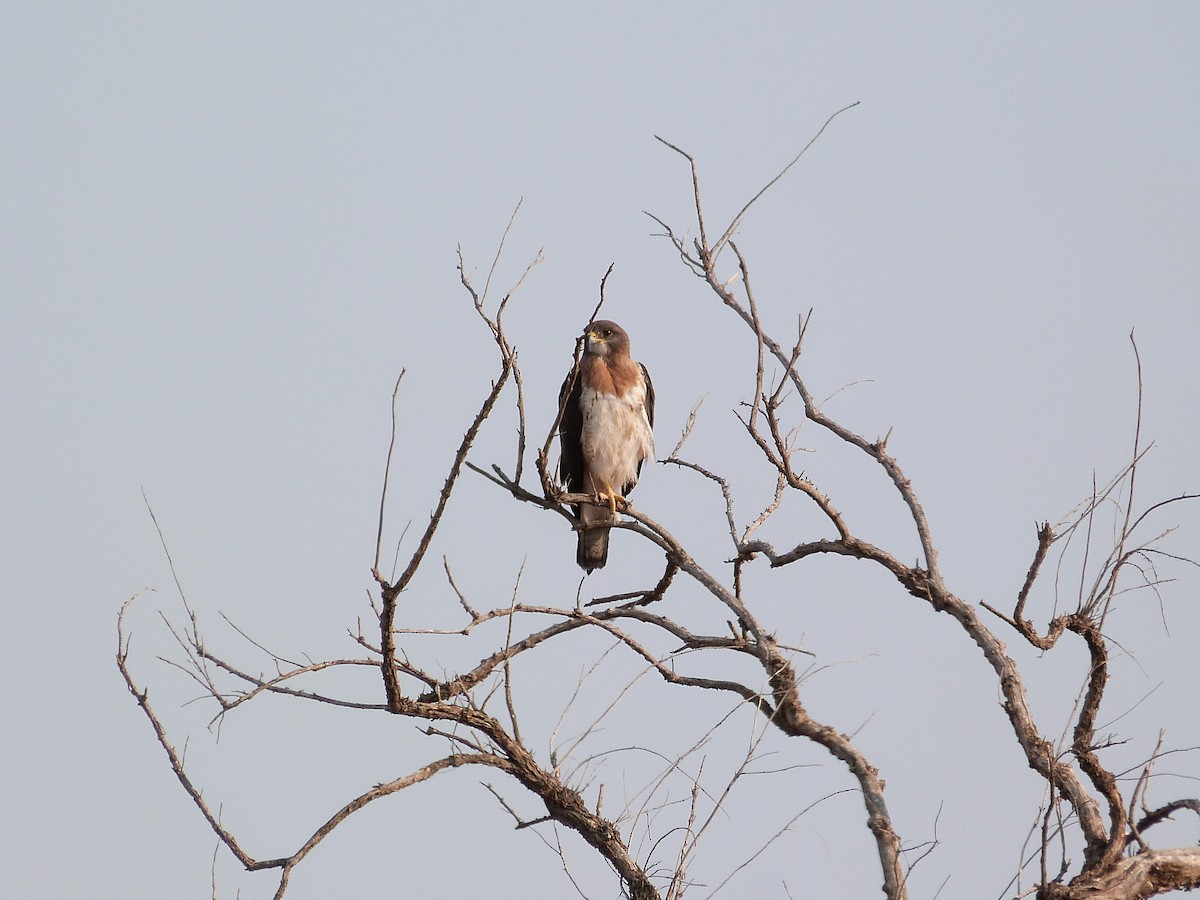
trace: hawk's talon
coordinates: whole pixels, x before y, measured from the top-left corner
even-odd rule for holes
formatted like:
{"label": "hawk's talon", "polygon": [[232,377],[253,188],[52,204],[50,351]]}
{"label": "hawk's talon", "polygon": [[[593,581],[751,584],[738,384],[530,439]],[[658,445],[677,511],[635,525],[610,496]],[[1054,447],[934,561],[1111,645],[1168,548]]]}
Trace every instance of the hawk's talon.
{"label": "hawk's talon", "polygon": [[618,510],[618,502],[621,506],[623,512],[628,505],[628,500],[621,494],[611,489],[611,487],[606,490],[596,493],[593,498],[594,503],[598,506],[607,506],[611,514],[615,516]]}

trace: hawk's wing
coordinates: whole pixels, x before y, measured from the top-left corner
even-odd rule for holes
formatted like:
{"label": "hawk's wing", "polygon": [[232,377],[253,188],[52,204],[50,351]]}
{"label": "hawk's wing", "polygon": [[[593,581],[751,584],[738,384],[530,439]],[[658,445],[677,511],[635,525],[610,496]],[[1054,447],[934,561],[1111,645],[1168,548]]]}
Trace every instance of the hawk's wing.
{"label": "hawk's wing", "polygon": [[582,394],[582,377],[577,367],[569,373],[560,390],[559,404],[563,411],[559,432],[560,440],[560,453],[559,476],[569,493],[578,493],[584,491],[585,477],[585,464],[583,456],[582,439],[583,424],[581,398]]}
{"label": "hawk's wing", "polygon": [[[643,377],[645,385],[645,410],[647,420],[652,430],[654,423],[654,418],[655,396],[652,382],[645,364],[638,363]],[[643,461],[639,461],[637,467],[639,478]]]}

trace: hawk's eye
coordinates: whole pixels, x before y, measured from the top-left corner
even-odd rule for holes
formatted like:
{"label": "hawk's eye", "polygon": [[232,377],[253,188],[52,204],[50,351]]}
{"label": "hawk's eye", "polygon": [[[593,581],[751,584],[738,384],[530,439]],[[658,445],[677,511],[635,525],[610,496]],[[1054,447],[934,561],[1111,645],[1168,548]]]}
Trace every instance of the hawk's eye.
{"label": "hawk's eye", "polygon": [[611,337],[613,333],[611,329],[605,327],[603,334],[605,338]]}

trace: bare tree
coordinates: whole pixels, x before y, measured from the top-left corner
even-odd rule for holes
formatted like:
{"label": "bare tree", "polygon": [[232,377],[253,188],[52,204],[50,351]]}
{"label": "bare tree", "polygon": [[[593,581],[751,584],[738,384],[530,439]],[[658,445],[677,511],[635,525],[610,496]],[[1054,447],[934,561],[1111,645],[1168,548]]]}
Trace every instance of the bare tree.
{"label": "bare tree", "polygon": [[[967,603],[946,582],[925,508],[884,438],[870,439],[826,414],[800,371],[806,318],[786,344],[767,333],[747,260],[733,238],[751,205],[803,156],[805,148],[712,239],[705,219],[696,162],[688,153],[664,141],[691,166],[695,238],[653,216],[684,265],[754,338],[753,393],[739,413],[752,463],[769,470],[776,486],[769,503],[747,520],[736,515],[734,487],[726,476],[682,455],[696,412],[665,464],[685,469],[719,488],[729,544],[725,568],[707,568],[660,522],[625,502],[621,527],[662,550],[663,566],[658,582],[634,592],[555,606],[524,603],[517,583],[509,596],[478,609],[460,588],[448,557],[440,562],[456,603],[442,627],[413,629],[396,624],[401,596],[422,569],[465,469],[481,474],[512,502],[540,507],[575,527],[571,505],[597,502],[594,496],[567,494],[553,476],[553,446],[563,409],[533,452],[521,372],[503,314],[536,259],[507,294],[493,304],[489,298],[504,239],[481,289],[459,255],[460,282],[497,349],[493,378],[452,460],[434,507],[398,575],[384,575],[382,562],[392,446],[380,498],[371,628],[351,631],[361,656],[296,664],[252,641],[260,660],[247,666],[209,646],[185,597],[185,621],[172,627],[181,655],[175,661],[217,706],[217,721],[268,694],[417,721],[442,749],[426,764],[349,799],[289,855],[262,860],[248,853],[196,786],[131,668],[124,607],[118,622],[118,665],[183,787],[223,844],[247,870],[279,869],[277,897],[283,897],[294,869],[342,822],[368,804],[452,769],[471,766],[508,776],[492,793],[520,828],[535,828],[561,854],[560,828],[577,834],[613,869],[624,897],[679,899],[695,887],[689,874],[711,825],[750,774],[761,772],[761,744],[770,735],[789,747],[822,747],[843,767],[860,799],[886,897],[908,898],[908,872],[932,847],[904,845],[887,807],[883,777],[839,722],[818,721],[803,703],[803,651],[781,642],[770,619],[770,587],[748,590],[744,576],[751,566],[775,571],[830,554],[858,559],[876,567],[932,613],[948,614],[991,672],[1018,752],[1047,786],[1032,851],[1005,890],[1012,896],[1123,900],[1200,887],[1200,847],[1153,848],[1151,829],[1179,811],[1200,814],[1200,800],[1178,797],[1151,808],[1145,793],[1163,741],[1132,779],[1105,766],[1096,717],[1110,679],[1108,617],[1124,593],[1138,586],[1155,588],[1157,563],[1166,556],[1153,525],[1163,508],[1197,495],[1184,494],[1137,509],[1134,490],[1144,454],[1139,426],[1129,464],[1060,523],[1037,528],[1035,553],[1019,593],[1010,604]],[[530,705],[511,673],[516,660],[533,667],[548,648],[578,632],[599,634],[674,691],[730,699],[707,733],[682,753],[664,754],[661,772],[640,791],[605,804],[604,785],[579,751],[583,738],[555,742],[545,751],[521,729]],[[915,563],[874,542],[797,465],[796,429],[806,423],[882,470],[906,511],[921,552]],[[1037,722],[1027,699],[1025,678],[999,636],[1002,630],[1048,654],[1070,639],[1087,648],[1088,664],[1069,737],[1058,743]],[[1049,559],[1073,543],[1086,549],[1079,576],[1086,585],[1069,611],[1056,613],[1040,630],[1028,611]],[[507,390],[519,424],[512,467],[475,465],[468,458],[477,437]],[[452,673],[435,672],[430,640],[475,636],[491,623],[500,623],[500,638],[477,664]],[[738,710],[750,710],[759,723],[743,754],[713,774],[701,750]],[[757,536],[782,504],[794,499],[817,511],[825,527],[778,546]],[[310,687],[325,673],[351,667],[377,669],[383,687],[376,702],[363,702]],[[708,601],[663,609],[680,582],[690,582]],[[518,813],[512,790],[535,797],[545,813],[529,819]],[[1117,508],[1115,539],[1103,547],[1096,517]],[[765,846],[810,812],[816,803],[795,810]],[[597,720],[647,683],[635,678]],[[726,860],[729,879],[755,860]],[[728,627],[712,630],[714,604]],[[729,676],[732,671],[757,671],[757,678]],[[729,657],[750,665],[730,668]]]}

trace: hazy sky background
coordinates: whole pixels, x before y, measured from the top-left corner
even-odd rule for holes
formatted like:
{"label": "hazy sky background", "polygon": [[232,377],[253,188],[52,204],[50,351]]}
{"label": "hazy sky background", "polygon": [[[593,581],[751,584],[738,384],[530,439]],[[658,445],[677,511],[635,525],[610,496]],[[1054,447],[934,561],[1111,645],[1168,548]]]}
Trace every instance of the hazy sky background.
{"label": "hazy sky background", "polygon": [[[1130,456],[1137,397],[1132,328],[1145,366],[1144,440],[1157,443],[1138,478],[1145,503],[1196,489],[1200,253],[1200,8],[1195,4],[459,4],[453,5],[13,3],[0,12],[2,386],[4,567],[1,892],[7,897],[209,897],[212,869],[220,897],[270,898],[276,875],[241,873],[186,798],[114,667],[116,610],[132,594],[133,663],[209,799],[255,857],[285,856],[347,799],[441,754],[444,746],[405,721],[268,700],[229,718],[217,743],[192,684],[156,658],[173,650],[158,611],[179,621],[180,603],[143,498],[148,495],[210,644],[259,669],[265,665],[219,615],[291,658],[360,655],[345,633],[370,612],[366,601],[393,381],[407,366],[387,544],[429,515],[453,451],[497,369],[493,349],[456,278],[455,244],[484,273],[516,202],[524,199],[495,280],[503,290],[545,251],[508,313],[539,442],[602,274],[614,262],[606,314],[626,326],[658,389],[658,454],[669,453],[694,402],[707,396],[687,456],[732,477],[743,521],[765,504],[771,486],[729,410],[753,393],[753,341],[683,267],[644,210],[691,229],[689,172],[656,133],[698,158],[711,230],[726,222],[840,108],[859,100],[748,217],[740,233],[768,328],[786,340],[800,312],[815,309],[801,366],[819,398],[853,382],[826,409],[871,438],[893,429],[890,445],[924,500],[952,590],[1009,607],[1033,554],[1036,521],[1058,519]],[[748,578],[759,616],[825,667],[804,686],[811,712],[857,739],[887,780],[889,804],[905,843],[942,842],[912,877],[915,897],[1002,897],[1042,795],[1003,718],[990,670],[960,630],[861,564],[841,559]],[[467,771],[441,777],[359,814],[296,870],[288,897],[574,896],[558,860],[531,831],[514,831],[481,779],[532,818],[538,805],[496,774]],[[522,601],[570,606],[578,583],[573,537],[559,518],[514,504],[477,476],[466,476],[407,608],[411,620],[463,624],[438,566],[445,552],[476,607],[508,604],[523,560]],[[1102,717],[1126,743],[1104,757],[1119,771],[1146,758],[1163,726],[1168,749],[1200,746],[1196,708],[1197,574],[1176,565],[1161,596],[1132,594],[1110,622],[1124,649]],[[880,876],[854,791],[827,799],[718,896],[876,897]],[[805,766],[751,780],[701,849],[694,877],[713,887],[798,810],[854,783],[823,750],[775,740],[766,767]],[[811,472],[869,538],[912,560],[917,546],[879,470],[802,430]],[[642,678],[633,701],[587,744],[595,754],[641,740],[680,753],[731,707],[726,698],[699,698]],[[694,474],[653,466],[633,499],[716,569],[728,555],[719,494]],[[541,754],[582,670],[608,645],[595,639],[541,655],[514,674]],[[1062,730],[1086,662],[1078,646],[1039,659],[996,625],[1022,662],[1044,734]],[[591,595],[649,586],[662,557],[627,533],[614,536],[610,566],[587,581]],[[579,732],[640,669],[618,651],[590,680],[558,737]],[[600,759],[610,798],[641,786],[659,763],[628,752]],[[1200,754],[1165,759],[1151,802],[1196,795]],[[705,750],[715,785],[760,723],[742,714]],[[508,398],[471,457],[511,468],[513,419]],[[1173,553],[1200,556],[1197,510],[1177,507],[1157,520]],[[793,504],[764,535],[782,545],[825,534],[803,504]],[[433,668],[472,664],[502,641],[494,631],[468,646],[448,639],[425,659]],[[616,879],[569,841],[573,869],[590,898],[616,896]],[[684,585],[672,610],[718,628],[724,612]],[[376,701],[377,680],[345,676],[325,686]],[[1196,841],[1194,818],[1155,836],[1164,844]],[[1031,611],[1044,623],[1054,603],[1048,580]],[[1063,604],[1079,579],[1063,572]]]}

